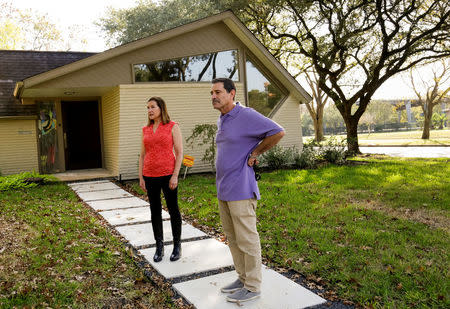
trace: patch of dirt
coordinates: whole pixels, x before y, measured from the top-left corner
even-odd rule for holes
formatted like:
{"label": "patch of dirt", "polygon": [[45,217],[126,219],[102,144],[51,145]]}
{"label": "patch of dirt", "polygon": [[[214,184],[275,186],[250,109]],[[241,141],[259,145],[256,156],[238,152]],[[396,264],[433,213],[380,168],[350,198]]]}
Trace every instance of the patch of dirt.
{"label": "patch of dirt", "polygon": [[364,208],[377,211],[382,212],[392,217],[422,223],[433,228],[445,230],[448,234],[450,231],[450,226],[448,218],[444,211],[434,210],[413,209],[405,208],[393,208],[387,207],[378,203],[372,202],[368,202],[363,204],[359,201],[355,202]]}

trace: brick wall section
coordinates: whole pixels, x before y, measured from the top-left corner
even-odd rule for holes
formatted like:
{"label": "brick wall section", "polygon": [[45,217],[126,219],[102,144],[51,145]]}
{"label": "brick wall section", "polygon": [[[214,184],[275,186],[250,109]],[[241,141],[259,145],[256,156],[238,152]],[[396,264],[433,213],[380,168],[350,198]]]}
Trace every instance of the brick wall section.
{"label": "brick wall section", "polygon": [[22,105],[18,100],[14,98],[13,93],[16,82],[20,81],[24,79],[50,70],[85,58],[95,54],[96,53],[72,52],[52,52],[32,51],[0,50],[0,117],[5,116],[23,116],[36,115],[36,107],[33,105]]}

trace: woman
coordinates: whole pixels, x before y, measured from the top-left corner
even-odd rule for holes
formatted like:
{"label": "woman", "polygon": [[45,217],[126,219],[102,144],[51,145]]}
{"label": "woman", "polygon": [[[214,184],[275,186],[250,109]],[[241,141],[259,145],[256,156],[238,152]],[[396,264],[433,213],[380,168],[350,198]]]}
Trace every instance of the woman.
{"label": "woman", "polygon": [[156,250],[153,260],[157,262],[161,261],[164,254],[161,198],[160,195],[162,189],[166,203],[170,216],[174,246],[173,251],[170,257],[170,261],[177,261],[181,256],[181,217],[178,206],[177,197],[178,176],[182,161],[182,155],[183,149],[181,132],[178,124],[170,120],[164,100],[159,97],[152,97],[147,101],[148,118],[148,122],[147,126],[143,127],[143,134],[140,157],[139,158],[139,173],[140,187],[147,192],[150,204],[153,231],[156,242]]}

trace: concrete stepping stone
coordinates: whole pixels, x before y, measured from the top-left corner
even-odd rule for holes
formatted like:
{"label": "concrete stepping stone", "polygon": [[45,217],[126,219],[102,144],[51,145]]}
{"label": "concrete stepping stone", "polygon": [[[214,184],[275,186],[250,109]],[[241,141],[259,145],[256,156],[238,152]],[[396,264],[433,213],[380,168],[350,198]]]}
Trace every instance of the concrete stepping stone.
{"label": "concrete stepping stone", "polygon": [[97,183],[81,185],[73,187],[71,188],[78,193],[85,192],[97,191],[115,189],[120,189],[120,187],[110,182],[107,182],[103,183]]}
{"label": "concrete stepping stone", "polygon": [[[74,183],[68,184],[83,200],[107,220],[124,237],[135,247],[155,244],[151,223],[139,223],[150,221],[151,217],[149,203],[132,195],[109,181],[89,181],[80,183]],[[182,243],[182,258],[176,262],[170,262],[169,258],[173,245],[165,245],[165,255],[162,261],[158,263],[153,262],[155,247],[138,250],[160,274],[169,279],[206,272],[232,266],[233,262],[228,246],[214,239],[204,239]],[[291,280],[264,266],[262,272],[262,293],[260,298],[240,305],[252,309],[269,309],[273,308],[296,309],[304,308],[324,304],[326,300]],[[237,279],[236,271],[232,271],[178,283],[173,285],[175,290],[198,309],[207,309],[211,308],[220,309],[236,308],[236,303],[226,302],[226,294],[220,292],[221,287]],[[206,236],[206,234],[183,221],[182,232],[182,240]],[[170,221],[166,219],[163,223],[164,241],[173,241],[172,237]],[[169,214],[163,210],[163,218],[170,218]],[[124,224],[130,225],[117,226]]]}
{"label": "concrete stepping stone", "polygon": [[91,185],[95,184],[108,183],[112,183],[108,180],[96,180],[92,181],[88,181],[78,182],[68,183],[67,185],[71,187],[73,189],[77,189],[75,188]]}
{"label": "concrete stepping stone", "polygon": [[[145,207],[141,207],[124,209],[119,209],[99,212],[99,214],[109,222],[112,226],[123,224],[136,223],[140,223],[144,222],[151,221],[151,214],[149,206]],[[162,210],[162,218],[165,219],[170,218],[169,212]]]}
{"label": "concrete stepping stone", "polygon": [[[286,309],[300,309],[325,303],[326,300],[298,284],[278,273],[264,266],[263,265],[262,275],[261,297],[241,304],[247,309],[277,309],[281,308]],[[177,292],[198,309],[236,309],[236,303],[226,301],[227,294],[221,292],[220,288],[228,284],[237,279],[237,273],[233,271],[202,278],[175,284],[173,286]]]}
{"label": "concrete stepping stone", "polygon": [[[151,248],[139,250],[139,251],[161,275],[168,279],[217,269],[224,267],[233,266],[233,261],[228,246],[214,239],[204,239],[190,242],[182,242],[182,257],[177,262],[171,262],[169,258],[174,246],[172,245],[165,246],[165,255],[162,261],[157,263],[153,262],[153,256],[155,252],[156,248]],[[215,308],[213,305],[207,308]],[[198,293],[202,293],[199,289]]]}
{"label": "concrete stepping stone", "polygon": [[80,198],[87,202],[88,201],[101,200],[119,198],[128,197],[132,197],[133,195],[122,189],[115,189],[111,190],[99,191],[89,192],[85,192],[77,193]]}
{"label": "concrete stepping stone", "polygon": [[135,207],[140,207],[145,206],[149,207],[149,203],[139,198],[133,196],[133,197],[122,198],[107,200],[87,201],[86,203],[94,209],[98,211],[107,210],[126,208]]}
{"label": "concrete stepping stone", "polygon": [[[139,224],[123,226],[116,227],[116,230],[124,237],[129,241],[131,245],[136,247],[146,245],[152,245],[156,243],[153,234],[151,223],[147,223],[143,224]],[[207,235],[203,232],[184,222],[182,224],[182,233],[181,238],[182,240],[187,239],[205,236]],[[171,228],[170,221],[163,221],[164,241],[171,241],[173,240]]]}

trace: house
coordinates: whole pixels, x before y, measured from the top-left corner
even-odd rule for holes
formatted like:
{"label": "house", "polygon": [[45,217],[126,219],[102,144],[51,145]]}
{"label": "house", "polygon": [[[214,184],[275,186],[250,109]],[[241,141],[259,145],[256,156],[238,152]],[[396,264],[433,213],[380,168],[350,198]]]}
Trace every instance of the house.
{"label": "house", "polygon": [[[185,140],[190,136],[195,125],[207,123],[215,124],[219,115],[212,107],[210,97],[211,79],[215,77],[229,77],[235,81],[237,88],[237,100],[261,112],[281,124],[287,131],[281,145],[302,148],[302,142],[299,104],[310,101],[310,96],[239,20],[232,12],[227,11],[96,54],[63,52],[0,51],[0,171],[3,175],[33,170],[45,173],[56,173],[71,170],[103,168],[119,179],[137,179],[142,127],[147,121],[146,102],[151,95],[165,98],[171,118],[179,123]],[[191,148],[184,144],[185,153],[195,157],[195,164],[190,172],[201,172],[210,169],[209,163],[201,162],[204,150],[201,146]]]}

